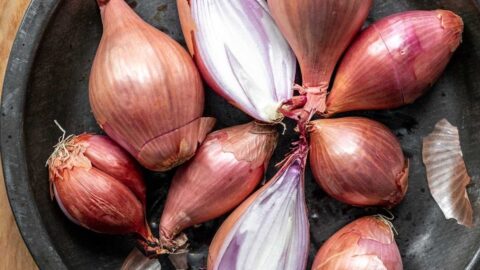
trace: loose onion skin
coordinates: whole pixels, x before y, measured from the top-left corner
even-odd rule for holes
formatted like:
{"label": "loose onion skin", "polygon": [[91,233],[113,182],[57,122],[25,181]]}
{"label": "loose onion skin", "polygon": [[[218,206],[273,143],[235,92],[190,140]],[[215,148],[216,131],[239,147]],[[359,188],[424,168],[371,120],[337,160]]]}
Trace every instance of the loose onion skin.
{"label": "loose onion skin", "polygon": [[451,11],[443,10],[433,11],[410,11],[396,14],[385,18],[376,22],[361,33],[348,50],[340,65],[331,91],[327,100],[327,114],[331,115],[336,113],[357,110],[391,109],[413,102],[424,93],[440,76],[461,41],[463,29],[463,20]]}
{"label": "loose onion skin", "polygon": [[157,171],[165,171],[187,160],[194,155],[199,142],[202,142],[208,132],[213,126],[214,120],[210,118],[202,118],[204,96],[201,78],[189,54],[176,42],[167,35],[144,22],[123,0],[111,0],[107,1],[98,1],[101,12],[104,32],[94,60],[90,76],[89,93],[91,107],[97,121],[107,134],[124,148],[146,168]]}
{"label": "loose onion skin", "polygon": [[278,135],[272,126],[253,122],[224,129],[209,134],[198,150],[194,158],[177,170],[170,188],[160,223],[160,236],[163,247],[173,251],[181,244],[181,239],[175,242],[175,237],[185,228],[211,220],[231,210],[243,201],[256,188],[263,177],[276,144]]}
{"label": "loose onion skin", "polygon": [[340,270],[349,270],[353,269],[358,270],[402,270],[403,266],[401,256],[397,245],[394,238],[394,234],[390,222],[379,216],[369,216],[358,219],[342,228],[327,240],[317,253],[311,270],[329,270],[333,269]]}
{"label": "loose onion skin", "polygon": [[135,161],[122,149],[107,137],[98,135],[84,134],[77,136],[70,137],[58,144],[55,151],[48,161],[49,172],[52,194],[56,199],[61,209],[70,220],[81,226],[97,232],[109,234],[120,234],[135,233],[148,243],[154,243],[155,241],[145,220],[145,186],[141,174]]}
{"label": "loose onion skin", "polygon": [[434,130],[427,136],[423,138],[422,158],[426,168],[427,180],[430,192],[444,214],[446,219],[454,218],[458,223],[470,228],[474,226],[474,212],[468,195],[467,188],[471,181],[463,157],[460,141],[460,137],[458,128],[449,123],[445,118],[436,123]]}
{"label": "loose onion skin", "polygon": [[310,162],[313,174],[316,180],[329,195],[345,203],[357,206],[370,206],[379,205],[388,207],[398,204],[404,197],[408,184],[408,161],[404,156],[400,145],[397,139],[388,128],[379,123],[365,118],[355,117],[346,117],[335,119],[323,119],[310,122]]}

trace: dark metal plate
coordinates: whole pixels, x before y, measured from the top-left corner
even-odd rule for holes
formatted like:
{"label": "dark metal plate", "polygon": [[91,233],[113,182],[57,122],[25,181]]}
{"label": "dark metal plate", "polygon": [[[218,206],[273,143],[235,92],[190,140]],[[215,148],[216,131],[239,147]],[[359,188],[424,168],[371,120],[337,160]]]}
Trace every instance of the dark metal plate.
{"label": "dark metal plate", "polygon": [[[33,0],[22,24],[13,48],[5,80],[1,110],[1,142],[4,172],[9,198],[22,234],[34,257],[41,269],[117,269],[132,247],[132,242],[126,237],[105,236],[89,232],[69,222],[49,196],[47,171],[44,164],[60,134],[52,120],[57,119],[70,133],[99,132],[88,105],[88,76],[92,60],[102,32],[101,23],[95,1]],[[443,8],[452,10],[461,15],[465,23],[464,42],[454,56],[445,73],[429,93],[414,104],[398,110],[359,114],[382,121],[394,130],[411,162],[410,185],[406,198],[393,212],[397,218],[394,223],[399,234],[397,238],[404,261],[405,269],[479,269],[480,221],[476,219],[477,228],[467,229],[451,220],[447,221],[429,194],[421,158],[421,139],[432,130],[435,123],[444,117],[459,127],[464,155],[473,182],[468,191],[477,215],[480,210],[480,15],[474,0],[376,0],[369,22],[402,10]],[[381,211],[377,209],[362,209],[346,206],[326,196],[307,172],[306,189],[311,225],[311,260],[319,247],[332,233],[356,217]],[[144,19],[183,43],[174,0],[140,0],[129,2]],[[149,218],[153,227],[158,228],[157,223],[172,173],[163,174],[148,173],[148,198]],[[219,128],[245,122],[250,119],[207,89],[206,114],[217,117]],[[198,266],[210,240],[222,220],[217,220],[187,231],[192,241],[193,260]],[[273,161],[279,161],[296,135],[289,131],[281,140]],[[274,169],[270,168],[267,175],[272,176]]]}

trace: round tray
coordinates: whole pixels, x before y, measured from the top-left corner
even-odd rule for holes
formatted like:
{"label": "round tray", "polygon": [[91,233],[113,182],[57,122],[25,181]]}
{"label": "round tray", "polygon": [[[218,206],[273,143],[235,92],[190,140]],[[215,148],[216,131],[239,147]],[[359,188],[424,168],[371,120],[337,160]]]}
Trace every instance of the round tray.
{"label": "round tray", "polygon": [[[0,132],[4,174],[9,198],[20,230],[40,269],[117,269],[134,245],[128,237],[99,235],[80,228],[67,220],[49,194],[48,176],[45,162],[61,134],[52,121],[58,120],[69,133],[100,132],[90,111],[88,100],[88,77],[92,61],[102,33],[100,17],[95,1],[33,0],[24,18],[13,47],[5,79],[1,108]],[[480,227],[468,229],[451,220],[446,220],[429,193],[421,157],[421,139],[431,132],[435,123],[444,117],[459,128],[465,160],[473,181],[468,191],[475,213],[479,213],[480,186],[480,12],[473,0],[377,0],[368,19],[368,23],[398,11],[417,9],[449,9],[462,16],[465,26],[463,43],[453,57],[444,74],[429,93],[413,104],[397,110],[376,112],[352,113],[375,119],[389,126],[399,138],[411,165],[409,188],[405,200],[392,211],[396,218],[394,224],[398,232],[397,239],[406,269],[480,269]],[[340,203],[325,195],[307,171],[306,189],[311,228],[310,264],[319,247],[331,234],[355,218],[383,210],[354,208]],[[179,25],[175,0],[139,0],[128,2],[145,20],[184,44]],[[172,174],[147,172],[149,221],[155,230]],[[205,114],[218,118],[217,129],[249,121],[248,117],[228,104],[207,88]],[[210,240],[223,218],[186,231],[192,241],[192,253],[200,257],[204,256]],[[295,135],[290,130],[280,141],[272,162],[282,159]],[[271,176],[276,170],[272,167],[268,170],[267,177]],[[164,261],[164,269],[169,269],[168,262]]]}

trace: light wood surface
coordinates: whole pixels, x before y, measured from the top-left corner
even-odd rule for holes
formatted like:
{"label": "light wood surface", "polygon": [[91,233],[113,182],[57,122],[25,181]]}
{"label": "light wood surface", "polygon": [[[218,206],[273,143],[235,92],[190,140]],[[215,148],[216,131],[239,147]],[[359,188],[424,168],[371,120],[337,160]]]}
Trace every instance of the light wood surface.
{"label": "light wood surface", "polygon": [[[38,269],[23,241],[18,230],[7,199],[2,170],[0,173],[0,260],[0,270],[25,270]],[[0,94],[3,89],[3,81],[8,58],[15,35],[24,13],[31,0],[0,0],[0,90]]]}

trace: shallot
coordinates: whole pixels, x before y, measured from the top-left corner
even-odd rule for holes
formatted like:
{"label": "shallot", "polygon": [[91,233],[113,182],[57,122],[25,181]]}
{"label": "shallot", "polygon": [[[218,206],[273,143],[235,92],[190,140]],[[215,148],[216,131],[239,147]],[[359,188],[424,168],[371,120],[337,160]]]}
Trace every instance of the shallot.
{"label": "shallot", "polygon": [[344,270],[402,270],[403,266],[401,256],[397,245],[394,238],[394,232],[392,223],[384,217],[380,216],[369,216],[358,219],[342,228],[327,240],[317,253],[311,270],[329,270],[333,269]]}
{"label": "shallot", "polygon": [[324,119],[312,121],[309,128],[310,132],[310,163],[315,179],[329,195],[343,202],[357,206],[367,206],[380,205],[389,207],[398,204],[403,198],[406,192],[408,184],[408,161],[404,156],[400,145],[397,139],[388,128],[377,122],[366,118],[354,117],[345,117],[336,119]]}
{"label": "shallot", "polygon": [[303,108],[308,114],[312,110],[317,110],[322,113],[325,109],[325,99],[332,75],[338,61],[345,50],[363,24],[372,5],[373,0],[269,0],[268,3],[273,17],[292,48],[298,60],[301,69],[303,86],[300,90],[307,95],[307,103]]}
{"label": "shallot", "polygon": [[218,217],[234,208],[253,192],[263,178],[277,141],[277,133],[273,126],[252,122],[246,124],[223,129],[209,134],[193,159],[178,169],[172,181],[160,223],[160,237],[163,247],[173,252],[184,244],[184,237],[178,235],[183,229]]}
{"label": "shallot", "polygon": [[357,110],[392,109],[413,102],[428,90],[442,73],[454,52],[461,42],[463,29],[463,20],[453,12],[445,10],[435,10],[433,11],[409,11],[392,15],[376,22],[361,33],[348,50],[340,65],[331,91],[327,100],[327,114],[330,115],[341,112]]}
{"label": "shallot", "polygon": [[202,82],[194,63],[186,51],[176,41],[145,22],[122,0],[98,0],[102,18],[104,32],[94,60],[90,76],[89,89],[90,102],[95,118],[105,132],[132,155],[146,168],[157,171],[165,171],[182,163],[193,156],[199,143],[203,141],[207,133],[213,127],[214,119],[202,117],[204,98]]}
{"label": "shallot", "polygon": [[309,226],[304,191],[304,172],[307,152],[305,144],[301,146],[291,154],[277,173],[270,181],[246,200],[230,215],[217,232],[210,246],[208,261],[208,270],[222,270],[226,269],[245,270],[259,269],[266,270],[300,270],[305,269],[308,255],[309,237]]}

